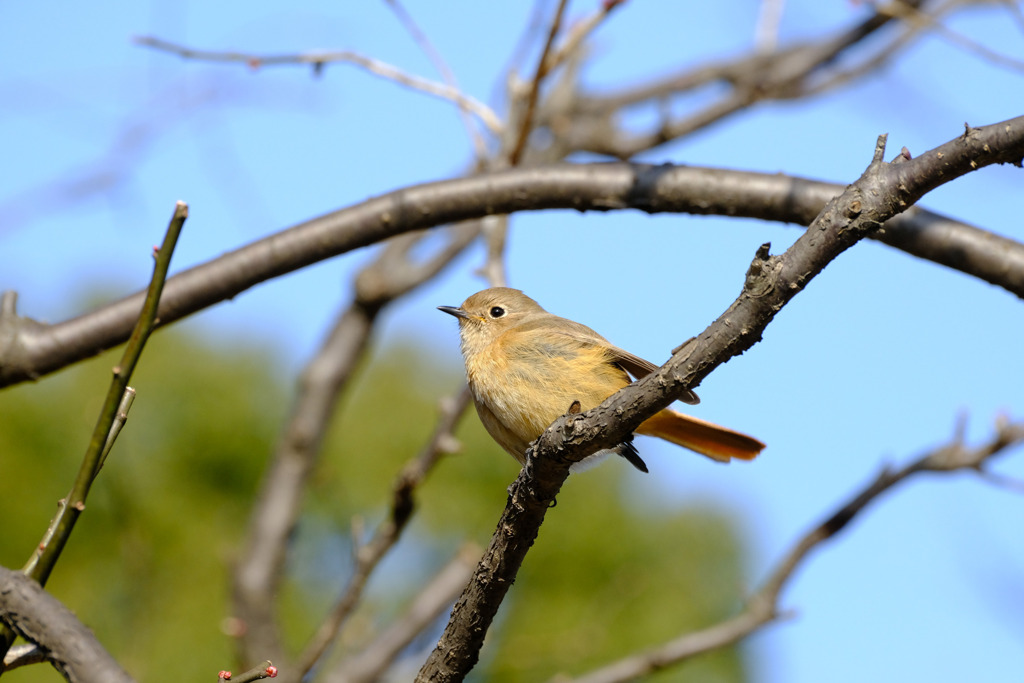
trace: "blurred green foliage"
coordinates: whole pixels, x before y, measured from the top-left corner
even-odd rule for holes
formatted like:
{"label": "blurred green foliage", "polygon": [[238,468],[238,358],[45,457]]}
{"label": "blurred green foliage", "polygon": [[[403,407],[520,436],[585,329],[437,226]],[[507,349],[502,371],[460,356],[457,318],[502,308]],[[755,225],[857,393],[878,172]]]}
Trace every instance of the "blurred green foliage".
{"label": "blurred green foliage", "polygon": [[[151,340],[132,384],[140,391],[126,427],[92,491],[86,509],[48,587],[86,622],[110,651],[139,680],[212,680],[220,668],[238,668],[220,624],[229,613],[230,570],[245,531],[249,506],[288,409],[291,390],[271,352],[251,347],[221,346],[173,331],[161,331]],[[619,479],[640,475],[623,462],[610,462],[569,480],[503,606],[473,681],[539,681],[562,671],[576,674],[731,614],[741,584],[742,551],[729,519],[704,508],[653,515],[626,507]],[[353,519],[362,520],[368,534],[387,512],[393,481],[400,467],[418,452],[435,426],[439,396],[454,394],[461,382],[459,369],[442,370],[410,350],[397,347],[369,361],[343,396],[312,486],[303,523],[295,539],[281,611],[290,648],[299,649],[349,574]],[[107,354],[39,382],[0,391],[0,507],[5,533],[0,534],[0,564],[20,568],[46,527],[57,500],[70,488],[118,354]],[[470,410],[458,430],[463,452],[445,459],[417,492],[418,511],[404,537],[371,581],[363,608],[351,622],[334,659],[356,649],[402,610],[403,605],[468,539],[486,546],[518,466],[490,440]],[[742,655],[732,648],[651,678],[660,681],[738,681],[746,678]],[[34,665],[6,674],[11,683],[61,680],[52,668]],[[447,615],[415,646],[430,649]],[[423,651],[409,652],[410,662],[422,661]]]}

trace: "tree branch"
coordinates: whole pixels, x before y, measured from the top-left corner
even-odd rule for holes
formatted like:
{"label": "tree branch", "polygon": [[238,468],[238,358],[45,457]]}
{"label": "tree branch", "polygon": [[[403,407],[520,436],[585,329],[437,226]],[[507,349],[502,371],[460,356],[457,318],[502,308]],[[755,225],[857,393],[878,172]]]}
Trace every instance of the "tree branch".
{"label": "tree branch", "polygon": [[[119,364],[113,368],[113,375],[103,405],[70,492],[59,504],[57,513],[22,570],[26,575],[44,586],[59,559],[82,512],[89,492],[126,418],[126,413],[133,400],[135,392],[128,384],[148,339],[156,325],[158,308],[171,260],[177,241],[188,215],[188,206],[179,200],[176,204],[161,247],[153,247],[154,268],[149,285],[135,314],[136,320]],[[0,628],[0,661],[14,642],[14,635],[8,628]],[[16,297],[4,297],[3,313],[10,313]]]}
{"label": "tree branch", "polygon": [[[440,75],[445,85],[455,92],[462,92],[454,73],[442,56],[399,0],[385,0],[386,4],[390,7],[397,18],[431,62]],[[477,159],[482,161],[487,155],[487,142],[473,121],[469,108],[464,104],[457,101],[460,117],[474,148]],[[495,114],[493,123],[502,124]],[[500,129],[492,128],[491,133],[497,133]]]}
{"label": "tree branch", "polygon": [[128,384],[148,339],[156,324],[159,303],[175,246],[188,214],[188,207],[180,201],[176,206],[162,246],[154,249],[155,266],[153,274],[129,341],[118,365],[113,368],[113,377],[105,401],[75,482],[47,537],[38,547],[24,569],[25,573],[44,586],[70,536],[79,515],[84,510],[86,498],[109,450],[108,444],[120,429],[115,429],[120,406],[132,402],[128,396]]}
{"label": "tree branch", "polygon": [[1024,422],[1010,423],[1003,420],[996,423],[994,436],[986,443],[975,448],[966,447],[959,433],[947,444],[926,453],[898,470],[883,469],[873,481],[800,539],[775,567],[758,590],[747,600],[745,608],[737,615],[709,628],[683,635],[658,647],[652,648],[576,678],[556,677],[557,683],[623,683],[679,663],[700,654],[733,644],[765,625],[778,619],[781,593],[794,574],[814,549],[833,538],[861,512],[885,492],[915,474],[926,472],[941,473],[964,470],[980,470],[991,458],[1024,441]]}
{"label": "tree branch", "polygon": [[415,262],[410,254],[423,238],[422,234],[405,234],[391,240],[381,251],[378,258],[357,274],[355,299],[342,311],[334,327],[318,351],[301,373],[292,410],[253,506],[246,543],[234,571],[233,600],[234,617],[239,621],[239,661],[252,661],[265,657],[279,661],[283,669],[290,669],[278,630],[276,607],[288,546],[298,523],[309,477],[319,460],[323,438],[334,412],[337,400],[366,348],[377,316],[386,305],[431,278],[473,241],[480,230],[474,222],[450,227],[448,242],[427,259]]}
{"label": "tree branch", "polygon": [[[167,324],[234,296],[265,280],[402,233],[490,215],[559,208],[605,211],[633,208],[649,213],[680,212],[742,216],[781,221],[806,220],[812,206],[838,186],[775,175],[712,169],[619,163],[615,164],[554,164],[549,166],[511,169],[402,189],[314,219],[275,234],[169,278],[161,303],[160,322]],[[139,293],[74,319],[49,326],[0,310],[0,387],[43,375],[111,347],[125,340],[142,300]],[[977,153],[978,167],[994,163],[1020,164],[1024,147],[1024,116],[969,131],[970,135],[942,147],[944,158],[927,157],[930,164],[944,164],[960,145]],[[986,256],[966,258],[941,243],[933,244],[934,251],[946,251],[946,265],[982,264],[977,275],[1024,297],[1024,261],[1018,244],[998,239],[984,248]],[[960,245],[990,241],[969,226],[960,226]],[[918,228],[912,238],[893,238],[895,243],[912,244],[926,238]],[[900,218],[885,225],[886,236],[902,230]],[[899,167],[922,169],[922,156]],[[994,257],[1000,261],[995,269],[986,267]],[[820,194],[806,196],[814,186]],[[952,223],[946,221],[943,231],[952,229]]]}
{"label": "tree branch", "polygon": [[16,571],[0,567],[0,621],[24,638],[41,646],[47,651],[47,660],[71,683],[132,683],[133,679],[125,672],[96,639],[94,635],[57,599],[45,591],[38,583]]}
{"label": "tree branch", "polygon": [[441,457],[454,449],[454,430],[469,404],[470,394],[468,388],[462,390],[457,398],[443,402],[442,415],[430,440],[419,454],[405,466],[396,481],[389,515],[378,527],[372,539],[357,549],[355,567],[346,587],[304,651],[295,667],[295,676],[288,679],[297,683],[313,668],[335,640],[341,628],[361,599],[364,587],[374,569],[399,539],[415,509],[414,491]]}
{"label": "tree branch", "polygon": [[454,87],[409,74],[387,63],[349,51],[328,51],[293,54],[261,55],[250,53],[195,49],[150,36],[137,36],[133,41],[141,46],[176,55],[184,59],[214,62],[238,63],[254,68],[270,66],[310,64],[316,71],[331,63],[347,63],[356,65],[369,72],[407,87],[454,103],[462,110],[472,113],[497,137],[503,132],[504,125],[498,116],[485,104],[464,94]]}
{"label": "tree branch", "polygon": [[[694,387],[716,367],[753,346],[776,314],[838,255],[880,227],[882,223],[913,204],[928,190],[973,170],[992,153],[969,128],[964,135],[911,160],[896,164],[884,163],[885,136],[879,136],[871,163],[859,179],[830,201],[806,231],[782,256],[769,256],[768,244],[760,248],[750,268],[740,296],[707,330],[687,344],[682,345],[661,369],[622,389],[593,410],[559,418],[533,444],[526,464],[512,485],[504,513],[471,582],[455,606],[446,629],[417,676],[417,683],[459,681],[475,666],[485,636],[528,551],[536,538],[543,519],[568,475],[570,465],[600,449],[611,448],[627,439],[638,425]],[[996,126],[999,136],[1007,132]]]}
{"label": "tree branch", "polygon": [[[552,130],[557,140],[552,146],[564,150],[594,152],[624,160],[668,142],[696,132],[760,101],[801,98],[821,91],[824,83],[840,84],[849,80],[849,74],[865,72],[856,65],[832,72],[841,57],[899,19],[883,4],[870,16],[851,26],[819,40],[792,45],[768,52],[758,49],[736,58],[689,68],[647,84],[634,86],[606,95],[578,95],[540,108],[539,119]],[[677,118],[665,118],[658,127],[638,133],[627,133],[614,120],[625,108],[663,103],[667,99],[711,84],[725,85],[726,92],[708,105]],[[923,4],[923,0],[899,0],[908,10],[915,10]],[[875,52],[889,58],[896,52],[887,44]],[[906,44],[908,35],[891,38],[891,45]],[[924,25],[918,22],[911,24],[910,33],[919,34]],[[866,60],[880,65],[880,60],[873,57]]]}
{"label": "tree branch", "polygon": [[379,680],[405,648],[453,602],[465,587],[481,554],[482,550],[473,543],[460,550],[456,557],[441,570],[410,604],[406,611],[366,647],[352,657],[342,660],[324,680],[328,683],[372,683]]}
{"label": "tree branch", "polygon": [[229,671],[221,671],[218,679],[219,683],[227,683],[228,680],[234,683],[250,683],[253,681],[263,680],[276,677],[278,673],[277,667],[274,666],[270,660],[265,660],[256,666],[238,675],[234,675]]}
{"label": "tree branch", "polygon": [[551,21],[546,41],[538,61],[534,76],[522,107],[522,113],[517,136],[508,157],[510,166],[518,165],[526,147],[529,136],[532,131],[535,111],[540,93],[541,84],[549,72],[548,56],[552,51],[554,43],[560,29],[563,15],[567,5],[567,0],[559,0],[559,4]]}

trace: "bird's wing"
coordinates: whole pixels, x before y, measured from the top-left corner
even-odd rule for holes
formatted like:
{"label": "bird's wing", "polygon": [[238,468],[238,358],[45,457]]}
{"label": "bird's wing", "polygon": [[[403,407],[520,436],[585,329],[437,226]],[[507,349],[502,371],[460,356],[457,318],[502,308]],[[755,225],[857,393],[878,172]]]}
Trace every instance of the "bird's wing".
{"label": "bird's wing", "polygon": [[[636,379],[639,379],[657,370],[658,366],[642,358],[613,345],[605,338],[587,326],[552,314],[545,313],[518,329],[524,331],[542,328],[548,336],[553,333],[568,336],[578,341],[592,344],[606,349],[612,361]],[[688,391],[678,399],[690,405],[699,404],[700,399],[694,392]]]}
{"label": "bird's wing", "polygon": [[[658,366],[642,358],[628,352],[622,349],[609,344],[608,347],[615,362],[619,365],[635,378],[639,379],[657,370]],[[681,396],[679,400],[690,405],[696,405],[700,403],[699,397],[692,391],[688,391]]]}

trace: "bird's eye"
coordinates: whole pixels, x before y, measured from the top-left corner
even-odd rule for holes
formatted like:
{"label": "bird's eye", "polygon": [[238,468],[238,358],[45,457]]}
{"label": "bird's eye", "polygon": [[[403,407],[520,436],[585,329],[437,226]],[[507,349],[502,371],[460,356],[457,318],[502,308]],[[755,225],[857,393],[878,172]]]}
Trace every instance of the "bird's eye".
{"label": "bird's eye", "polygon": [[505,315],[506,312],[504,308],[499,306],[495,306],[490,309],[489,313],[492,318],[499,318]]}

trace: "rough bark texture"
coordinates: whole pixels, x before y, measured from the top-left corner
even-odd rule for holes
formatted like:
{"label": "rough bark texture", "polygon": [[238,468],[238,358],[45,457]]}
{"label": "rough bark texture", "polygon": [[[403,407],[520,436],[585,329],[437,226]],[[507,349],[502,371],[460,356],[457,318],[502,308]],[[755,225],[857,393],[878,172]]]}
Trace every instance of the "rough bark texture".
{"label": "rough bark texture", "polygon": [[[748,272],[743,289],[736,301],[698,337],[682,345],[661,369],[628,386],[586,413],[561,417],[534,442],[530,458],[512,487],[507,505],[490,544],[469,586],[456,604],[444,633],[417,676],[417,683],[461,681],[476,664],[485,635],[528,550],[536,538],[545,513],[567,477],[569,465],[596,451],[620,443],[643,421],[678,398],[684,391],[695,388],[714,368],[753,346],[776,314],[839,254],[878,229],[885,221],[912,205],[928,190],[987,164],[1005,161],[1019,164],[1024,148],[1024,119],[983,129],[968,129],[965,134],[911,161],[884,163],[885,136],[880,137],[871,164],[859,179],[830,201],[801,237],[783,255],[769,256],[769,245],[761,246]],[[1001,154],[993,155],[989,135],[1003,143]],[[657,170],[644,181],[657,187]]]}
{"label": "rough bark texture", "polygon": [[0,567],[0,619],[23,637],[42,646],[49,652],[49,661],[72,683],[132,683],[132,679],[105,650],[88,628],[77,619],[74,614],[36,583],[19,572]]}

